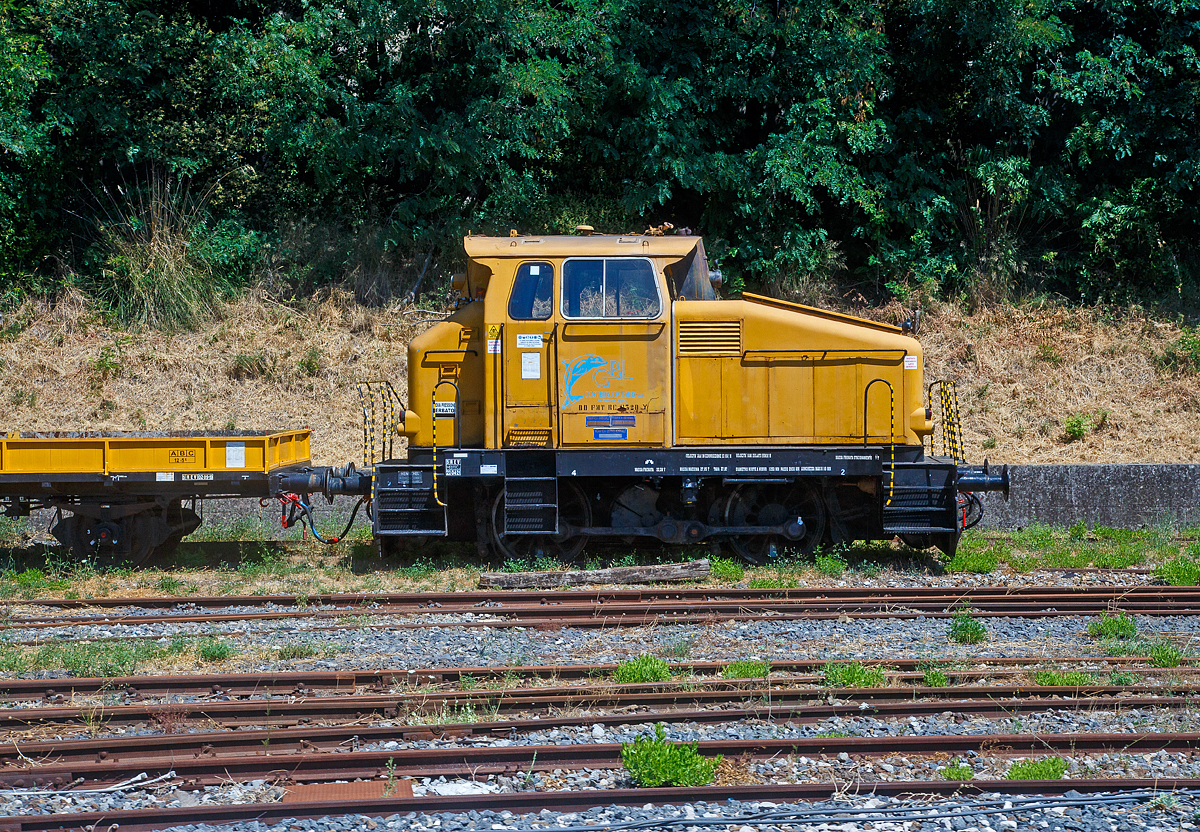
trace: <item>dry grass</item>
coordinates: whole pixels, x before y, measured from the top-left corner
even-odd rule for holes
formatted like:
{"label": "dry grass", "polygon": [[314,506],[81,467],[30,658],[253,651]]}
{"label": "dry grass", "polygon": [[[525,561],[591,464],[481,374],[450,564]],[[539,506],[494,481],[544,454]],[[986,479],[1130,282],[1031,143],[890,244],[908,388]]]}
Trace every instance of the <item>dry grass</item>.
{"label": "dry grass", "polygon": [[[1179,327],[1127,309],[994,306],[969,315],[956,306],[939,305],[925,313],[920,336],[926,358],[926,380],[949,379],[957,382],[968,461],[979,462],[985,457],[1003,463],[1140,462],[1194,462],[1200,459],[1200,376],[1163,370],[1158,357],[1180,337]],[[1097,425],[1080,440],[1069,441],[1062,423],[1073,414],[1081,414]],[[872,318],[894,321],[902,316],[898,307],[870,312]]]}
{"label": "dry grass", "polygon": [[406,394],[406,343],[429,324],[415,322],[430,316],[401,308],[372,309],[356,304],[349,293],[334,291],[295,310],[256,295],[222,308],[220,318],[204,331],[168,333],[151,330],[128,332],[107,326],[83,294],[69,292],[53,308],[34,306],[31,325],[10,341],[0,343],[0,362],[5,378],[17,380],[3,392],[6,430],[275,430],[309,426],[314,430],[313,457],[315,463],[336,464],[361,460],[361,412],[353,384],[358,380],[389,379],[402,397]]}
{"label": "dry grass", "polygon": [[[384,378],[406,395],[406,343],[427,326],[428,315],[410,308],[373,309],[359,305],[347,291],[326,292],[293,309],[255,294],[223,309],[208,330],[167,334],[155,331],[127,332],[108,327],[81,293],[67,293],[53,308],[34,305],[16,314],[33,322],[12,340],[0,342],[0,369],[11,382],[0,401],[8,430],[267,430],[312,426],[314,463],[340,464],[361,459],[360,413],[354,381]],[[1185,462],[1200,459],[1200,377],[1164,370],[1156,358],[1180,336],[1177,326],[1122,309],[1116,323],[1104,320],[1105,310],[998,306],[970,315],[955,306],[941,305],[926,311],[921,334],[928,378],[957,380],[968,459],[1004,462]],[[1080,413],[1097,425],[1072,442],[1064,434],[1064,420]],[[898,320],[902,311],[896,306],[855,312],[883,320]]]}

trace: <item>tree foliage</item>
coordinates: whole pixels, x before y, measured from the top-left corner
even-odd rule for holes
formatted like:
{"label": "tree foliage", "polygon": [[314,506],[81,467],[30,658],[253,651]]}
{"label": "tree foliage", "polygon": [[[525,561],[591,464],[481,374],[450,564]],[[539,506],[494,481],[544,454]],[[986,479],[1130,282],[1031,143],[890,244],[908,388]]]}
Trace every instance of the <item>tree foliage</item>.
{"label": "tree foliage", "polygon": [[419,258],[454,249],[464,231],[566,231],[579,222],[621,232],[667,221],[704,233],[734,283],[800,296],[817,284],[906,297],[911,291],[1003,297],[1022,285],[1086,299],[1180,295],[1200,270],[1196,205],[1200,180],[1200,0],[980,0],[675,0],[247,0],[234,4],[148,0],[0,0],[0,276],[12,291],[43,291],[67,274],[103,281],[105,229],[128,219],[121,209],[163,175],[186,181],[203,206],[202,228],[221,228],[247,278],[255,258],[285,257],[288,225],[376,233],[378,245]]}

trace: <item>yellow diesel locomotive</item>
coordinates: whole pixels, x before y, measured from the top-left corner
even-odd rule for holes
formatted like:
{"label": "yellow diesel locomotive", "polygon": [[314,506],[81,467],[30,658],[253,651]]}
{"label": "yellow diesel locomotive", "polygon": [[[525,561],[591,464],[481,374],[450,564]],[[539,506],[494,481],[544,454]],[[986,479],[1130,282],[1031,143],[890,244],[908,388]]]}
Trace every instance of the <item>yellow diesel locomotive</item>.
{"label": "yellow diesel locomotive", "polygon": [[[467,236],[468,268],[453,281],[461,302],[456,312],[412,341],[408,349],[408,404],[399,405],[385,385],[363,389],[371,510],[375,535],[385,553],[405,537],[435,535],[472,541],[505,557],[574,560],[589,541],[653,539],[676,544],[727,544],[749,562],[765,563],[789,546],[809,552],[819,545],[900,536],[912,545],[952,552],[963,529],[980,514],[976,491],[1007,490],[1007,472],[964,466],[955,424],[948,424],[949,454],[933,457],[924,446],[935,429],[920,344],[907,329],[746,293],[738,300],[718,300],[719,274],[710,269],[701,238],[692,236]],[[363,480],[338,471],[277,474],[276,491],[363,490]],[[385,453],[396,435],[408,438],[405,459]],[[932,396],[951,423],[956,419],[950,400]]]}

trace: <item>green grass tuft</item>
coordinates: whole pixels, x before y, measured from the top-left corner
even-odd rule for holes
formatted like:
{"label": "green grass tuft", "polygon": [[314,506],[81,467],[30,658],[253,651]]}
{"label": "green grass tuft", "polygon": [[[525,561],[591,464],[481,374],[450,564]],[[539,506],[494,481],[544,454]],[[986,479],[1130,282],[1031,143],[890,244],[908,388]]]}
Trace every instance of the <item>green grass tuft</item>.
{"label": "green grass tuft", "polygon": [[1140,682],[1140,678],[1135,674],[1129,671],[1122,670],[1118,670],[1111,673],[1108,680],[1108,684],[1114,686],[1129,686],[1136,685]]}
{"label": "green grass tuft", "polygon": [[879,667],[866,667],[859,660],[847,663],[833,663],[825,665],[823,675],[825,685],[831,687],[870,688],[883,687],[885,683],[885,678],[883,669]]}
{"label": "green grass tuft", "polygon": [[1034,677],[1035,683],[1042,686],[1085,686],[1094,685],[1099,682],[1094,675],[1079,671],[1061,671],[1046,670],[1035,672]]}
{"label": "green grass tuft", "polygon": [[815,562],[815,568],[821,574],[827,577],[833,578],[840,577],[845,573],[848,564],[844,556],[839,551],[834,551],[829,553],[820,553],[816,555]]}
{"label": "green grass tuft", "polygon": [[1069,767],[1069,761],[1063,758],[1055,757],[1025,760],[1013,763],[1005,777],[1010,780],[1055,780],[1060,779]]}
{"label": "green grass tuft", "polygon": [[1188,551],[1160,565],[1155,572],[1156,577],[1171,586],[1191,586],[1200,585],[1200,552],[1195,552],[1200,547],[1193,545]]}
{"label": "green grass tuft", "polygon": [[230,658],[238,652],[236,648],[228,642],[215,639],[210,639],[201,642],[198,648],[198,654],[201,660],[205,662],[219,662]]}
{"label": "green grass tuft", "polygon": [[954,765],[945,767],[941,773],[944,779],[948,781],[963,781],[972,780],[974,776],[974,771],[970,766],[961,762]]}
{"label": "green grass tuft", "polygon": [[794,578],[784,578],[780,577],[772,578],[761,577],[752,579],[747,584],[748,588],[755,589],[788,589],[797,587],[797,580]]}
{"label": "green grass tuft", "polygon": [[985,625],[976,619],[970,610],[965,610],[953,616],[948,629],[948,636],[951,640],[961,644],[975,644],[984,641],[988,635]]}
{"label": "green grass tuft", "polygon": [[712,576],[717,579],[735,582],[744,579],[744,568],[736,562],[728,558],[717,556],[710,559],[710,568]]}
{"label": "green grass tuft", "polygon": [[1089,635],[1100,638],[1133,639],[1137,634],[1137,625],[1135,620],[1125,612],[1120,612],[1114,615],[1106,613],[1098,619],[1089,622],[1087,629]]}
{"label": "green grass tuft", "polygon": [[923,665],[918,668],[922,673],[922,683],[927,687],[945,687],[949,685],[949,680],[947,675],[942,669],[935,665]]}
{"label": "green grass tuft", "polygon": [[995,570],[998,564],[998,558],[992,549],[981,551],[958,551],[946,566],[946,572],[963,573],[986,574]]}
{"label": "green grass tuft", "polygon": [[311,645],[302,643],[294,643],[280,646],[276,651],[278,660],[295,660],[312,658],[318,655],[318,649]]}
{"label": "green grass tuft", "polygon": [[757,678],[764,678],[769,675],[771,668],[770,662],[757,660],[739,660],[726,665],[722,672],[723,678],[730,679]]}
{"label": "green grass tuft", "polygon": [[660,723],[655,726],[655,737],[640,736],[632,743],[622,745],[621,755],[624,766],[639,786],[654,788],[664,786],[701,786],[710,784],[723,757],[706,758],[697,753],[698,743],[675,743],[666,741],[664,724]]}
{"label": "green grass tuft", "polygon": [[1159,641],[1149,646],[1148,655],[1151,666],[1158,668],[1176,668],[1182,663],[1182,652],[1178,647],[1168,641]]}
{"label": "green grass tuft", "polygon": [[624,662],[615,669],[613,674],[614,680],[620,683],[649,683],[667,681],[671,678],[670,669],[665,660],[647,653],[636,658]]}

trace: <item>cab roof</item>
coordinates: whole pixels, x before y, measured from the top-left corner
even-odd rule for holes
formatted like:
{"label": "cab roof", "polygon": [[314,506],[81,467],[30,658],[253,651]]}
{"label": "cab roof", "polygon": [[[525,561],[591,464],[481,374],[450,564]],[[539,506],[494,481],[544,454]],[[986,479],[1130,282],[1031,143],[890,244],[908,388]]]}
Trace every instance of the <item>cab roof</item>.
{"label": "cab roof", "polygon": [[691,252],[701,241],[699,236],[593,235],[512,236],[508,237],[468,236],[464,239],[464,247],[469,258],[518,258],[541,257],[553,258],[577,256],[616,256],[629,255],[682,257]]}

